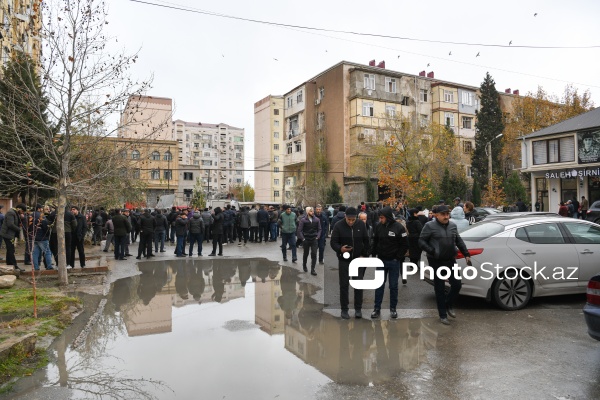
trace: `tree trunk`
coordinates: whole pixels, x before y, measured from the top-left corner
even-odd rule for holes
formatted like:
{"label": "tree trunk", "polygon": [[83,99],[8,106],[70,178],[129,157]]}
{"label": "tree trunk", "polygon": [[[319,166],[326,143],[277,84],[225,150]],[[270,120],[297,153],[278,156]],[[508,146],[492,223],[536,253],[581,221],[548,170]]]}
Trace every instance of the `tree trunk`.
{"label": "tree trunk", "polygon": [[58,248],[58,270],[59,284],[62,286],[68,286],[68,278],[66,264],[65,234],[64,222],[65,210],[67,200],[66,193],[66,188],[60,188],[58,195],[58,206],[55,225],[56,224]]}

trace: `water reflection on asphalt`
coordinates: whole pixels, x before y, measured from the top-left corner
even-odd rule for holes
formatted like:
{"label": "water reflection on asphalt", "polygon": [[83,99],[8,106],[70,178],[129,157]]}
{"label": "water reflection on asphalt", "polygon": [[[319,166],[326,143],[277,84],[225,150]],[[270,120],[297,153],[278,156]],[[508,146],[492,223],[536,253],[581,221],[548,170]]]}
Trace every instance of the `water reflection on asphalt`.
{"label": "water reflection on asphalt", "polygon": [[325,384],[332,383],[369,386],[391,381],[403,371],[413,370],[426,360],[427,350],[436,347],[438,325],[434,319],[402,319],[394,321],[342,320],[329,314],[311,296],[318,290],[315,286],[301,282],[297,271],[264,259],[239,259],[195,260],[194,259],[139,263],[140,275],[115,281],[108,303],[84,344],[76,349],[69,348],[68,335],[63,335],[54,346],[55,358],[44,372],[33,377],[37,385],[67,387],[72,390],[71,398],[216,398],[220,399],[313,398]]}

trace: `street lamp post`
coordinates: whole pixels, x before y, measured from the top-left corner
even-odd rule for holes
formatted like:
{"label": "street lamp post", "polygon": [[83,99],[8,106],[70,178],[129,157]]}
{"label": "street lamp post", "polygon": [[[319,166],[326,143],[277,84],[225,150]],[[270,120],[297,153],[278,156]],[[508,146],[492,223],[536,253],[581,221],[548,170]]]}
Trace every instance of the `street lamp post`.
{"label": "street lamp post", "polygon": [[486,151],[488,158],[488,171],[490,186],[490,192],[493,188],[493,183],[492,179],[493,175],[492,170],[492,155],[491,144],[494,140],[499,138],[503,136],[502,132],[495,137],[486,143]]}

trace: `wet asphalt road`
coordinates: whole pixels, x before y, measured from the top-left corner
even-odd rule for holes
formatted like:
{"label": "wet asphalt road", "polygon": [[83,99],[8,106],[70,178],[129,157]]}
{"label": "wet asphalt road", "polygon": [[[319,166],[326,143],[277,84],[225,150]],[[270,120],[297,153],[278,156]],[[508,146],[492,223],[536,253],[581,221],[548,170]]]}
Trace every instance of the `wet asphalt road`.
{"label": "wet asphalt road", "polygon": [[[336,299],[328,294],[337,277],[337,262],[330,248],[326,252],[326,266],[317,265],[317,278],[301,272],[301,250],[299,264],[283,263],[278,243],[241,246],[224,247],[225,258],[211,264],[209,276],[206,267],[191,267],[204,272],[208,284],[233,266],[234,282],[248,269],[256,283],[245,285],[244,301],[234,293],[240,285],[225,290],[220,305],[209,297],[199,306],[189,305],[193,292],[190,284],[188,298],[175,285],[165,307],[170,314],[169,330],[144,336],[142,325],[138,323],[136,335],[126,312],[143,315],[145,279],[148,273],[161,280],[151,263],[141,264],[141,276],[134,258],[113,265],[110,282],[121,280],[111,289],[102,331],[93,331],[86,350],[67,350],[86,322],[83,316],[53,346],[54,359],[49,368],[19,382],[14,393],[5,398],[36,399],[94,398],[93,394],[81,392],[75,365],[105,350],[99,343],[114,349],[132,365],[146,359],[142,353],[149,351],[157,354],[147,363],[168,364],[169,374],[160,369],[146,371],[142,361],[138,367],[144,373],[166,382],[168,390],[148,392],[156,398],[197,398],[198,390],[207,398],[225,398],[410,399],[486,399],[490,398],[561,399],[592,399],[600,397],[600,344],[587,335],[582,313],[585,295],[534,299],[528,308],[515,312],[502,311],[480,299],[461,297],[456,305],[457,317],[449,327],[438,323],[432,286],[413,277],[399,291],[399,320],[390,321],[385,309],[381,321],[373,322],[369,319],[340,321],[339,310],[322,306],[324,298]],[[153,259],[177,278],[187,273],[192,262],[186,258],[184,264],[164,261],[176,260],[169,246],[167,253],[160,253]],[[147,298],[150,308],[167,292],[166,285]],[[286,303],[285,282],[294,284],[296,296]],[[277,270],[277,263],[237,261],[241,258],[265,258],[287,267]],[[367,293],[363,310],[367,318],[372,308],[373,293]],[[90,305],[86,313],[91,314],[102,295],[85,298]],[[114,324],[116,315],[125,321],[119,331]],[[114,300],[124,289],[129,294],[127,300]],[[196,351],[210,363],[194,362]],[[107,367],[124,366],[101,360],[96,363]],[[282,321],[268,320],[281,310]],[[271,293],[278,299],[264,307]],[[144,398],[140,391],[124,398]],[[139,302],[130,308],[122,305],[132,303],[132,296]],[[116,397],[105,392],[100,398]],[[177,379],[189,375],[193,381]],[[163,345],[173,349],[162,353]],[[264,308],[273,311],[264,316]]]}

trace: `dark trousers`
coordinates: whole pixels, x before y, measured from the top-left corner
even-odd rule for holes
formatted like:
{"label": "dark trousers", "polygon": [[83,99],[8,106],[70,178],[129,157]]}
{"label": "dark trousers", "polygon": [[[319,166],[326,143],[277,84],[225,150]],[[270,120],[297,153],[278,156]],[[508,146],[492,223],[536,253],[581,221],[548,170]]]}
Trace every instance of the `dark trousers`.
{"label": "dark trousers", "polygon": [[81,268],[85,267],[85,261],[84,240],[83,238],[79,239],[77,235],[72,235],[72,239],[71,258],[72,264],[69,264],[73,267],[74,267],[75,261],[75,251],[77,250],[79,257],[79,261]]}
{"label": "dark trousers", "polygon": [[171,226],[170,231],[170,242],[173,243],[174,243],[176,235],[176,230],[174,226]]}
{"label": "dark trousers", "polygon": [[307,266],[307,260],[310,251],[311,259],[311,268],[313,271],[316,265],[318,244],[316,238],[312,239],[305,239],[303,243],[303,266]]}
{"label": "dark trousers", "polygon": [[15,267],[19,266],[18,265],[15,256],[15,248],[13,243],[11,239],[4,238],[4,242],[6,245],[6,264],[8,265],[12,265]]}
{"label": "dark trousers", "polygon": [[138,248],[138,257],[140,257],[141,256],[144,251],[147,257],[148,257],[153,254],[152,253],[153,242],[154,236],[154,232],[141,232],[140,235],[140,242]]}
{"label": "dark trousers", "polygon": [[128,238],[128,234],[124,235],[115,235],[114,238],[115,243],[114,250],[115,259],[122,259],[125,257],[126,243]]}
{"label": "dark trousers", "polygon": [[249,228],[239,228],[239,235],[238,239],[241,244],[242,239],[242,237],[245,245],[248,241],[249,235]]}
{"label": "dark trousers", "polygon": [[296,261],[297,257],[296,237],[296,233],[283,233],[283,231],[281,235],[282,239],[282,243],[281,247],[284,259],[287,259],[287,246],[289,245],[291,249],[292,253],[292,260]]}
{"label": "dark trousers", "polygon": [[[339,268],[338,275],[339,275],[340,295],[340,304],[341,310],[347,311],[349,304],[349,279],[350,281],[349,272],[349,262],[340,260],[338,264]],[[363,290],[354,289],[354,309],[359,311],[362,307],[363,299]],[[359,277],[352,277],[353,280],[362,280],[364,277],[366,269],[365,267],[359,267]]]}
{"label": "dark trousers", "polygon": [[100,226],[94,226],[93,229],[93,234],[92,241],[93,245],[100,245],[100,243],[102,239],[102,227]]}
{"label": "dark trousers", "polygon": [[277,222],[270,222],[270,227],[269,225],[270,231],[270,240],[272,241],[276,241],[277,239],[277,226],[278,228]]}
{"label": "dark trousers", "polygon": [[177,235],[176,238],[177,240],[175,254],[178,256],[180,256],[184,254],[185,252],[185,234],[183,235]]}
{"label": "dark trousers", "polygon": [[257,241],[261,242],[262,240],[267,241],[268,241],[269,232],[268,227],[268,223],[264,222],[265,223],[259,223],[259,228],[258,237]]}
{"label": "dark trousers", "polygon": [[218,254],[222,255],[223,251],[223,234],[213,233],[212,243],[213,247],[212,253],[216,255],[217,243],[219,248],[219,252]]}
{"label": "dark trousers", "polygon": [[429,260],[429,263],[436,273],[434,277],[434,287],[438,311],[440,318],[447,318],[447,309],[452,308],[453,304],[460,292],[462,286],[462,282],[454,277],[452,273],[448,279],[450,285],[450,290],[448,294],[445,293],[445,280],[439,279],[437,276],[437,272],[438,268],[445,266],[449,268],[452,268],[456,261],[452,260],[441,261],[437,260]]}
{"label": "dark trousers", "polygon": [[384,296],[385,286],[386,281],[389,281],[390,299],[390,309],[396,309],[398,298],[398,282],[400,274],[400,262],[396,260],[382,260],[384,264],[383,268],[378,267],[377,270],[384,270],[384,282],[375,292],[375,302],[374,309],[380,310],[382,301]]}
{"label": "dark trousers", "polygon": [[[67,265],[72,266],[71,253],[72,236],[71,232],[65,232],[65,247],[66,261]],[[58,246],[57,233],[52,231],[50,238],[49,245],[50,243],[50,249],[54,257],[57,267],[58,265]]]}
{"label": "dark trousers", "polygon": [[319,262],[323,262],[324,260],[324,250],[326,246],[326,232],[322,230],[321,236],[318,241],[318,256]]}
{"label": "dark trousers", "polygon": [[198,247],[198,255],[201,255],[203,246],[202,247],[203,238],[203,234],[201,233],[191,233],[190,231],[189,236],[189,240],[190,244],[189,249],[189,256],[193,256],[193,251],[194,245],[197,241]]}
{"label": "dark trousers", "polygon": [[259,240],[258,239],[258,226],[253,226],[255,227],[250,227],[249,234],[250,232],[250,236],[249,240],[252,242]]}
{"label": "dark trousers", "polygon": [[210,225],[206,225],[208,226],[205,226],[205,234],[204,239],[206,239],[207,243],[209,243],[212,237],[211,238],[211,233],[212,229]]}

